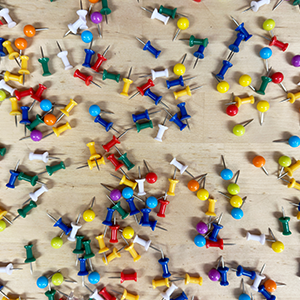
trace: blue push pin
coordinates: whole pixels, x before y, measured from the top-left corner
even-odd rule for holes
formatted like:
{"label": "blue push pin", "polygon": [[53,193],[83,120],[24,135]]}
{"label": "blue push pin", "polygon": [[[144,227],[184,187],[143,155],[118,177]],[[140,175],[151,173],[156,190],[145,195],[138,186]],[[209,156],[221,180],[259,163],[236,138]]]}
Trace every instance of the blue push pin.
{"label": "blue push pin", "polygon": [[272,295],[265,289],[264,285],[260,285],[258,289],[259,292],[268,300],[275,300],[276,298],[276,296]]}
{"label": "blue push pin", "polygon": [[91,49],[84,49],[84,50],[86,54],[84,63],[81,65],[88,68],[91,68],[91,62],[92,56],[96,53]]}
{"label": "blue push pin", "polygon": [[299,146],[300,144],[300,138],[297,136],[293,136],[289,138],[288,142],[291,147],[295,148]]}
{"label": "blue push pin", "polygon": [[170,89],[170,88],[178,85],[183,86],[184,86],[184,81],[182,76],[178,77],[180,78],[171,81],[167,80],[166,79],[167,88]]}
{"label": "blue push pin", "polygon": [[88,276],[88,281],[92,284],[97,284],[100,280],[100,274],[98,272],[95,271],[91,272]]}
{"label": "blue push pin", "polygon": [[245,293],[244,281],[243,277],[241,281],[242,285],[242,291],[243,291],[241,295],[240,295],[238,299],[241,300],[251,300],[250,296],[249,295]]}
{"label": "blue push pin", "polygon": [[[243,41],[245,36],[241,33],[239,33],[241,32],[237,33],[237,36],[235,42],[233,44],[229,45],[229,50],[230,50],[235,53],[238,53],[239,51],[239,46],[242,41]],[[231,55],[230,53],[229,57]]]}
{"label": "blue push pin", "polygon": [[247,198],[248,197],[245,197],[242,199],[243,201],[242,205],[238,208],[234,208],[231,210],[231,214],[233,218],[239,220],[243,218],[244,214],[242,210],[242,208]]}
{"label": "blue push pin", "polygon": [[132,116],[134,123],[135,123],[140,120],[145,119],[150,120],[149,114],[147,108],[144,113],[136,114],[132,114]]}
{"label": "blue push pin", "polygon": [[204,247],[206,244],[206,238],[205,240],[204,236],[200,235],[198,235],[194,238],[194,242],[197,247]]}
{"label": "blue push pin", "polygon": [[47,112],[51,110],[53,105],[52,105],[51,101],[47,99],[43,99],[40,103],[40,107],[42,111],[43,110],[45,112]]}
{"label": "blue push pin", "polygon": [[146,205],[151,209],[152,209],[156,208],[158,204],[158,200],[153,196],[151,196],[147,198],[146,201]]}
{"label": "blue push pin", "polygon": [[248,33],[246,29],[244,27],[244,23],[239,24],[239,22],[237,22],[231,15],[230,17],[236,25],[238,27],[234,30],[237,31],[241,32],[245,37],[244,38],[244,40],[245,42],[249,40],[252,36],[252,35]]}
{"label": "blue push pin", "polygon": [[[145,96],[147,96],[155,102],[155,105],[158,105],[160,102],[162,98],[162,96],[159,96],[153,93],[150,89],[151,88],[147,89],[144,93]],[[167,107],[166,104],[165,106]]]}
{"label": "blue push pin", "polygon": [[196,50],[193,54],[196,58],[195,64],[194,64],[193,68],[194,70],[197,64],[199,59],[204,59],[204,51],[206,47],[205,47],[202,45],[200,45],[197,51]]}
{"label": "blue push pin", "polygon": [[5,39],[0,37],[0,57],[6,56],[5,52],[3,50],[3,45],[2,45],[4,41],[5,43]]}
{"label": "blue push pin", "polygon": [[162,277],[164,278],[168,278],[172,275],[171,274],[168,269],[168,266],[169,258],[165,257],[162,250],[161,249],[162,258],[157,261],[161,264],[163,272],[163,273]]}
{"label": "blue push pin", "polygon": [[101,111],[100,107],[97,105],[91,105],[89,108],[89,112],[91,116],[96,117],[99,115],[100,115]]}
{"label": "blue push pin", "polygon": [[89,274],[86,268],[86,259],[84,258],[80,258],[78,259],[80,263],[80,270],[77,275],[82,277],[82,285],[84,285],[84,277],[88,275]]}
{"label": "blue push pin", "polygon": [[106,218],[102,223],[103,225],[108,226],[112,226],[112,220],[113,214],[115,210],[111,208],[108,207],[107,209],[107,213]]}
{"label": "blue push pin", "polygon": [[236,276],[241,277],[239,276],[244,276],[248,277],[252,280],[254,280],[256,276],[256,272],[254,271],[245,270],[240,264],[237,268],[238,269],[234,269],[232,270],[236,271]]}
{"label": "blue push pin", "polygon": [[161,52],[161,51],[156,49],[152,46],[150,41],[149,41],[146,43],[145,43],[140,39],[136,37],[136,39],[144,45],[143,49],[144,51],[148,51],[154,55],[156,59],[157,57],[158,59],[158,57]]}
{"label": "blue push pin", "polygon": [[229,268],[224,266],[226,265],[224,263],[223,257],[221,257],[222,266],[217,268],[217,269],[219,272],[221,276],[221,278],[220,285],[223,286],[228,286],[229,284],[228,280],[227,279],[227,274],[229,270]]}
{"label": "blue push pin", "polygon": [[234,65],[229,62],[231,61],[223,60],[223,65],[219,73],[215,75],[218,79],[223,80],[224,80],[224,76],[228,69]]}
{"label": "blue push pin", "polygon": [[150,227],[149,215],[151,211],[151,209],[147,208],[143,208],[142,210],[141,208],[141,213],[142,211],[143,215],[140,220],[140,225],[142,225],[144,227]]}
{"label": "blue push pin", "polygon": [[220,224],[223,214],[222,212],[219,218],[218,217],[218,222],[216,223],[213,222],[212,224],[214,228],[213,229],[208,238],[210,238],[208,239],[214,242],[217,242],[218,240],[217,236],[218,238],[219,231],[224,227]]}
{"label": "blue push pin", "polygon": [[113,128],[113,122],[108,122],[106,121],[102,118],[101,117],[99,114],[94,120],[94,122],[98,123],[104,127],[107,132],[111,129],[112,129],[116,132],[119,133],[118,131]]}
{"label": "blue push pin", "polygon": [[157,224],[157,220],[154,221],[149,221],[150,223],[150,227],[152,231],[154,231],[156,227],[160,228],[162,227],[156,226]]}
{"label": "blue push pin", "polygon": [[187,120],[191,118],[191,116],[187,114],[187,111],[185,105],[187,104],[184,102],[182,102],[178,104],[177,107],[179,107],[181,116],[180,119],[182,121],[186,120],[187,122],[188,127],[189,127],[188,122]]}
{"label": "blue push pin", "polygon": [[136,207],[134,203],[134,197],[129,197],[131,198],[127,198],[126,200],[129,206],[130,212],[130,216],[133,216],[141,212],[136,208]]}
{"label": "blue push pin", "polygon": [[261,49],[260,52],[260,57],[264,60],[266,69],[268,71],[269,69],[268,64],[268,60],[272,55],[272,51],[269,47],[265,47]]}
{"label": "blue push pin", "polygon": [[221,155],[223,165],[224,169],[221,171],[220,176],[223,178],[221,179],[227,180],[231,180],[233,177],[233,172],[229,169],[226,167],[225,160],[223,155]]}
{"label": "blue push pin", "polygon": [[171,117],[169,121],[172,122],[174,122],[179,128],[181,132],[187,125],[188,124],[184,124],[180,119],[179,120],[178,113],[177,113],[172,116],[168,111],[166,111]]}
{"label": "blue push pin", "polygon": [[8,188],[14,189],[15,187],[15,182],[17,178],[20,173],[21,172],[17,172],[18,167],[20,162],[20,161],[19,159],[14,170],[10,170],[10,174],[11,174],[9,181],[6,185],[7,189]]}
{"label": "blue push pin", "polygon": [[48,278],[44,276],[42,276],[38,278],[36,283],[39,288],[42,289],[46,288],[48,286],[49,282],[48,283]]}
{"label": "blue push pin", "polygon": [[55,223],[53,226],[55,227],[59,227],[62,231],[63,230],[66,235],[68,235],[71,231],[72,229],[73,228],[68,226],[62,222],[62,218],[59,218],[59,220],[57,220],[52,216],[48,213],[47,212],[48,217],[52,219]]}
{"label": "blue push pin", "polygon": [[91,43],[93,39],[93,35],[90,31],[86,30],[81,33],[81,38],[84,43]]}
{"label": "blue push pin", "polygon": [[133,193],[134,193],[132,188],[130,187],[126,187],[122,190],[122,194],[123,198],[128,199],[132,197],[133,197]]}
{"label": "blue push pin", "polygon": [[27,125],[31,124],[30,120],[28,118],[28,114],[30,107],[26,106],[21,106],[23,107],[20,107],[22,111],[22,120],[18,123],[23,124],[24,124],[25,131],[25,135],[23,136],[26,136],[26,127],[25,125]]}
{"label": "blue push pin", "polygon": [[184,292],[182,291],[181,295],[179,295],[179,296],[175,298],[171,298],[171,300],[188,300],[188,298]]}

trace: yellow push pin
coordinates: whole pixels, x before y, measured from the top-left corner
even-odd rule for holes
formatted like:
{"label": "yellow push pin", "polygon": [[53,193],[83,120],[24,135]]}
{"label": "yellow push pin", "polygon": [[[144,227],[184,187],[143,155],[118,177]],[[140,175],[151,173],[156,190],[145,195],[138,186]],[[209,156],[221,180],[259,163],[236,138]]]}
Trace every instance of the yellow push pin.
{"label": "yellow push pin", "polygon": [[208,210],[205,214],[209,216],[216,216],[216,213],[214,212],[215,210],[215,203],[218,201],[215,199],[208,198],[210,199],[208,199],[209,203]]}
{"label": "yellow push pin", "polygon": [[122,235],[125,239],[129,239],[133,238],[134,234],[134,231],[132,227],[128,226],[126,227],[122,230]]}
{"label": "yellow push pin", "polygon": [[12,81],[16,81],[20,83],[21,85],[23,81],[23,75],[16,75],[12,74],[8,71],[6,71],[3,76],[4,77],[4,81],[6,82],[11,80]]}
{"label": "yellow push pin", "polygon": [[274,252],[279,253],[283,252],[284,250],[284,244],[281,242],[276,240],[276,239],[271,229],[269,227],[269,232],[272,237],[273,237],[274,241],[273,241],[271,246]]}
{"label": "yellow push pin", "polygon": [[112,253],[111,253],[106,257],[108,259],[104,259],[106,258],[104,257],[102,259],[105,265],[108,265],[109,263],[110,262],[116,258],[120,258],[121,256],[122,255],[118,252],[120,251],[125,247],[123,247],[119,250],[118,250],[114,247],[112,251]]}
{"label": "yellow push pin", "polygon": [[298,160],[295,164],[288,166],[290,167],[285,167],[284,169],[285,173],[281,175],[278,179],[280,179],[286,175],[289,175],[287,176],[292,177],[294,172],[298,169],[300,168],[300,160]]}
{"label": "yellow push pin", "polygon": [[186,88],[177,92],[173,92],[174,96],[176,100],[181,97],[186,95],[190,96],[193,94],[190,92],[201,88],[203,86],[200,86],[192,89],[191,90],[189,86],[186,86]]}
{"label": "yellow push pin", "polygon": [[206,176],[202,178],[202,188],[197,191],[197,195],[198,199],[202,200],[203,201],[207,200],[209,197],[209,192],[205,189],[206,177]]}
{"label": "yellow push pin", "polygon": [[61,115],[57,118],[56,123],[58,123],[62,118],[63,117],[66,115],[68,117],[69,117],[70,110],[71,111],[77,104],[73,99],[70,99],[69,103],[65,108],[60,110],[61,111]]}
{"label": "yellow push pin", "polygon": [[3,47],[5,47],[8,53],[8,56],[10,60],[15,60],[19,67],[21,67],[19,63],[16,58],[20,57],[19,56],[19,53],[15,51],[14,50],[11,45],[11,42],[7,40],[8,41],[6,41],[2,43]]}
{"label": "yellow push pin", "polygon": [[16,97],[11,97],[10,99],[12,107],[12,112],[11,110],[10,115],[14,115],[15,117],[15,124],[17,128],[17,116],[20,115],[21,115],[21,113],[18,107],[18,102]]}
{"label": "yellow push pin", "polygon": [[58,137],[62,133],[68,129],[72,129],[69,123],[67,121],[67,123],[56,128],[53,127],[52,130],[53,128],[53,132],[48,134],[49,135],[44,136],[43,139],[53,134],[54,134]]}
{"label": "yellow push pin", "polygon": [[229,90],[230,86],[229,86],[228,82],[224,81],[220,81],[217,85],[217,91],[221,93],[225,93]]}
{"label": "yellow push pin", "polygon": [[108,264],[108,263],[107,259],[106,254],[105,252],[109,251],[108,247],[106,247],[104,240],[104,235],[102,234],[100,235],[95,237],[98,241],[99,246],[100,250],[99,249],[98,253],[103,254],[104,257],[103,257],[106,263]]}
{"label": "yellow push pin", "polygon": [[85,145],[89,148],[90,152],[90,155],[91,153],[89,160],[94,160],[98,170],[99,172],[100,170],[99,166],[97,160],[98,159],[102,157],[100,155],[96,153],[95,146],[95,142],[90,142],[87,144]]}
{"label": "yellow push pin", "polygon": [[184,62],[186,58],[187,54],[185,54],[181,62],[182,63],[175,64],[174,68],[173,66],[173,71],[175,75],[180,76],[184,75],[184,74],[186,70],[185,65],[184,67]]}
{"label": "yellow push pin", "polygon": [[254,91],[256,91],[254,87],[251,85],[252,79],[249,75],[246,74],[242,75],[239,79],[239,84],[244,87],[248,87],[252,89]]}
{"label": "yellow push pin", "polygon": [[189,26],[189,21],[186,17],[182,17],[177,21],[177,25],[178,29],[172,41],[175,41],[179,34],[181,30],[186,30]]}
{"label": "yellow push pin", "polygon": [[83,214],[83,218],[86,222],[90,222],[94,220],[95,218],[95,213],[92,208],[93,208],[93,206],[95,201],[95,197],[93,197],[91,205],[89,209],[85,210]]}
{"label": "yellow push pin", "polygon": [[293,103],[300,98],[300,92],[298,92],[294,94],[292,93],[287,93],[287,98],[283,100],[280,101],[280,103],[288,101],[291,103]]}
{"label": "yellow push pin", "polygon": [[163,286],[170,287],[170,283],[168,278],[164,278],[162,279],[156,279],[158,280],[153,279],[152,282],[152,286],[154,290],[155,288]]}
{"label": "yellow push pin", "polygon": [[177,167],[175,167],[174,174],[173,173],[173,178],[170,178],[168,179],[170,183],[169,185],[169,189],[167,193],[167,195],[174,196],[175,196],[175,190],[176,184],[180,181],[176,179],[175,180],[176,176]]}
{"label": "yellow push pin", "polygon": [[129,252],[133,258],[134,262],[138,261],[141,257],[136,251],[134,248],[134,243],[131,243],[127,246],[126,246],[124,250]]}
{"label": "yellow push pin", "polygon": [[132,70],[132,66],[129,71],[129,73],[127,77],[128,78],[123,78],[124,84],[122,92],[120,94],[124,96],[128,97],[128,91],[130,87],[130,86],[133,82],[130,78],[131,72]]}
{"label": "yellow push pin", "polygon": [[260,125],[262,125],[264,121],[264,113],[268,111],[270,106],[268,102],[269,101],[262,100],[257,103],[257,110],[261,113],[260,120]]}

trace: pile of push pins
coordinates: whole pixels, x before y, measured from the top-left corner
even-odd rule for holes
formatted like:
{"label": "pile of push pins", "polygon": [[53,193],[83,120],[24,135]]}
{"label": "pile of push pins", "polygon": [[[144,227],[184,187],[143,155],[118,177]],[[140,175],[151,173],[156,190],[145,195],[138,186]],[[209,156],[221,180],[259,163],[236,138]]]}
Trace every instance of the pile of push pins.
{"label": "pile of push pins", "polygon": [[[36,260],[32,243],[24,244],[23,254],[37,285],[49,300],[54,300],[58,294],[71,300],[76,300],[84,295],[67,294],[59,288],[65,281],[75,285],[79,282],[85,287],[90,299],[101,300],[139,300],[138,292],[131,293],[126,288],[96,287],[100,280],[100,274],[95,269],[95,254],[91,249],[92,238],[97,241],[102,261],[101,267],[108,269],[126,251],[134,262],[138,262],[149,248],[160,253],[161,257],[158,262],[162,269],[161,276],[152,280],[153,290],[162,286],[161,296],[163,300],[188,300],[187,295],[182,289],[177,297],[171,297],[178,288],[174,282],[181,281],[202,286],[204,279],[200,276],[184,275],[172,276],[168,266],[170,259],[166,257],[158,239],[153,243],[135,233],[135,226],[148,227],[153,231],[157,228],[164,231],[171,230],[154,220],[154,214],[163,221],[168,214],[167,208],[172,201],[167,200],[167,196],[175,196],[175,189],[179,187],[176,173],[187,174],[192,178],[186,186],[200,200],[208,202],[207,221],[200,221],[196,226],[197,234],[194,239],[195,246],[224,250],[224,246],[235,246],[233,242],[226,243],[219,235],[223,227],[221,223],[224,213],[216,214],[216,200],[204,186],[212,174],[192,175],[188,168],[174,157],[169,163],[174,169],[169,170],[168,186],[159,198],[155,197],[147,190],[160,179],[147,162],[143,161],[147,174],[143,176],[139,165],[134,175],[127,173],[135,168],[134,158],[122,144],[123,138],[133,134],[135,128],[138,134],[145,129],[155,129],[150,115],[162,113],[164,117],[157,127],[157,133],[153,140],[162,142],[167,128],[166,121],[174,122],[181,131],[187,127],[191,130],[188,120],[192,117],[187,113],[186,102],[178,102],[175,114],[170,108],[171,104],[162,101],[162,96],[150,91],[159,77],[169,78],[168,66],[163,70],[149,70],[148,74],[133,74],[130,68],[126,77],[100,68],[107,60],[106,55],[110,48],[107,43],[102,54],[98,53],[96,58],[93,43],[96,38],[88,28],[90,21],[97,26],[98,38],[105,37],[105,28],[99,28],[104,18],[108,25],[108,15],[114,12],[109,8],[109,0],[101,0],[102,10],[94,11],[97,0],[89,0],[84,3],[80,1],[77,20],[67,25],[68,30],[64,36],[79,35],[84,43],[89,45],[84,51],[83,69],[77,69],[71,74],[88,86],[93,85],[104,90],[99,81],[112,80],[118,84],[122,78],[123,88],[115,87],[121,95],[129,101],[138,95],[150,97],[155,108],[132,113],[132,124],[113,123],[108,116],[114,112],[102,110],[97,104],[90,105],[88,111],[94,123],[99,123],[105,132],[114,131],[112,138],[101,137],[102,146],[92,140],[85,145],[90,152],[80,156],[83,161],[77,169],[115,170],[111,174],[122,187],[110,186],[100,180],[107,202],[106,215],[98,236],[85,236],[79,232],[82,227],[81,218],[88,223],[96,219],[96,214],[93,209],[96,199],[96,195],[87,208],[69,223],[55,212],[45,212],[49,218],[49,224],[62,231],[48,241],[54,249],[60,249],[66,242],[73,243],[74,264],[70,267],[78,270],[79,281],[67,278],[60,269],[55,272],[41,270],[43,275],[35,279],[33,264]],[[0,76],[0,101],[6,100],[9,94],[12,109],[10,115],[15,116],[15,125],[19,126],[17,116],[23,116],[19,123],[24,125],[24,136],[18,140],[30,139],[38,142],[53,134],[58,137],[72,126],[68,123],[58,125],[64,116],[70,117],[77,103],[72,99],[65,105],[44,98],[44,91],[50,92],[45,84],[38,84],[38,88],[29,87],[25,90],[12,88],[7,82],[12,81],[25,86],[25,75],[31,74],[28,56],[24,55],[28,46],[26,38],[18,37],[14,42],[15,50],[10,40],[0,37],[0,53],[2,64],[7,59],[14,60],[19,68],[18,75],[5,70]],[[40,185],[38,189],[29,193],[29,197],[16,212],[12,220],[5,209],[0,209],[0,232],[27,217],[40,201],[39,197],[48,191],[47,184],[39,178],[46,173],[50,176],[67,167],[63,161],[45,166],[45,170],[33,176],[21,171],[22,167],[19,159],[15,167],[9,171],[7,189],[19,188],[18,181],[27,181],[33,186]],[[269,47],[263,47],[259,53],[267,72],[262,76],[260,88],[253,88],[251,76],[244,74],[239,78],[239,84],[260,95],[265,95],[269,82],[278,83],[287,95],[286,99],[279,101],[293,103],[300,98],[300,92],[288,92],[283,83],[284,75],[280,72],[272,72],[268,60],[273,54],[270,47],[274,46],[284,53],[289,45],[280,41],[273,33],[276,22],[272,19],[266,19],[262,26],[271,36],[263,38],[269,41]],[[259,293],[266,299],[275,300],[275,288],[286,285],[265,277],[263,266],[260,272],[246,270],[241,266],[227,268],[222,256],[215,267],[208,272],[209,280],[220,281],[220,286],[228,286],[228,272],[231,268],[238,276],[249,277],[252,281],[251,290]],[[244,215],[242,208],[248,196],[241,197],[238,182],[240,171],[234,173],[228,168],[222,155],[223,169],[220,175],[222,179],[229,182],[226,193],[219,191],[232,205],[231,216],[236,220],[241,220]],[[230,60],[240,49],[252,36],[241,23],[230,17],[236,25],[237,39],[227,47],[230,51],[218,74],[213,74],[218,82],[216,89],[221,93],[229,91],[230,86],[224,79],[227,72],[233,65]],[[189,28],[189,18],[177,12],[177,8],[172,9],[162,6],[155,8],[141,7],[142,13],[167,25],[178,16],[177,29],[172,41],[176,40],[180,32]],[[177,86],[184,88],[173,92],[174,99],[191,97],[193,91],[200,89],[202,85],[191,88],[184,83],[197,77],[186,77],[185,56],[173,68],[173,72],[178,78],[166,81],[167,90]],[[264,121],[264,116],[271,106],[267,100],[256,101],[255,96],[239,97],[232,94],[231,102],[227,103],[226,114],[231,117],[236,116],[242,104],[255,104],[260,114],[260,126]],[[278,179],[288,183],[287,187],[300,190],[300,184],[295,181],[293,173],[300,168],[300,161],[293,162],[289,156],[279,156],[278,161],[279,166]],[[284,244],[275,238],[273,231],[269,228],[269,235],[247,232],[246,239],[264,244],[269,241],[273,252],[280,253],[284,250]],[[190,35],[190,39],[180,39],[188,42],[189,47],[198,47],[194,54],[193,70],[198,65],[199,59],[204,59],[204,52],[209,43],[208,39]],[[52,76],[48,49],[40,47],[41,57],[37,59],[42,68],[42,76]],[[110,276],[109,279],[119,279],[121,284],[138,281],[138,272],[122,270],[119,277]],[[143,46],[142,50],[150,52],[156,59],[162,57],[162,51],[155,48],[156,43],[135,37]],[[48,152],[38,153],[31,152],[28,159],[47,163],[61,158],[51,156]],[[59,51],[56,55],[61,59],[64,70],[70,70],[74,68],[69,61],[67,52],[56,42]],[[289,221],[282,206],[282,215],[278,220],[284,236],[290,236]],[[245,128],[255,119],[249,119],[232,127],[235,136],[244,136]],[[8,8],[0,8],[0,15],[11,29],[17,25],[10,16]],[[137,92],[130,97],[131,77],[147,78],[144,84],[136,87]],[[269,175],[264,157],[256,155],[253,159],[252,164]],[[35,28],[31,25],[26,25],[23,30],[26,37],[33,38],[37,32],[48,28]],[[269,0],[251,1],[250,7],[243,11],[256,11],[265,4],[270,4]],[[287,143],[294,149],[300,145],[300,137],[292,136],[287,140],[276,140],[272,141]],[[0,273],[12,274],[14,270],[23,270],[9,263],[0,268]],[[254,298],[248,293],[242,278],[242,293],[239,300],[249,300]],[[6,146],[0,145],[0,161],[9,155]],[[300,55],[295,55],[292,60],[293,67],[300,67]],[[297,219],[300,220],[300,203],[291,202],[297,209]],[[41,112],[30,116],[37,101]],[[44,124],[51,127],[53,132],[48,133],[40,128]],[[5,298],[10,299],[3,290],[4,286],[0,285],[0,293]],[[284,0],[279,0],[272,10],[277,8]],[[299,0],[290,2],[294,6],[300,5]],[[94,76],[89,74],[96,74],[98,82],[94,82]],[[122,225],[118,224],[117,219],[122,220]],[[89,8],[83,9],[88,2]]]}

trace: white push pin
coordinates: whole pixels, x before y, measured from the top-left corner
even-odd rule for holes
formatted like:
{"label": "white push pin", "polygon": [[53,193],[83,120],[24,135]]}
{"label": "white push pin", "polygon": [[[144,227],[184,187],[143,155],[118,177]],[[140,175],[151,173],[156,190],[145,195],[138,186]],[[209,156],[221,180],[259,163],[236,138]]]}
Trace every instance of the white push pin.
{"label": "white push pin", "polygon": [[12,95],[10,96],[14,96],[14,94],[16,90],[17,89],[15,89],[11,87],[5,83],[4,79],[3,79],[1,80],[0,81],[0,89],[2,89],[6,91]]}
{"label": "white push pin", "polygon": [[84,283],[84,285],[91,293],[89,297],[90,299],[99,300],[105,300],[98,292],[98,291],[96,288],[94,292],[86,285]]}
{"label": "white push pin", "polygon": [[81,216],[81,213],[80,213],[75,223],[73,222],[71,222],[72,229],[69,236],[67,238],[69,241],[74,242],[76,241],[76,235],[78,231],[82,226],[83,225],[78,224],[79,220]]}
{"label": "white push pin", "polygon": [[62,50],[58,42],[56,41],[58,47],[60,51],[57,55],[62,61],[65,67],[65,70],[68,70],[73,68],[73,67],[69,62],[67,55],[68,55],[68,51],[62,51]]}
{"label": "white push pin", "polygon": [[191,176],[193,178],[195,177],[190,173],[187,171],[188,166],[186,165],[184,165],[177,161],[176,158],[172,158],[174,159],[170,162],[170,164],[175,166],[180,172],[180,174],[183,174],[185,172]]}
{"label": "white push pin", "polygon": [[48,152],[44,152],[43,154],[36,154],[32,152],[29,155],[29,160],[41,160],[45,163],[47,163],[49,159],[60,159],[56,157],[50,157]]}
{"label": "white push pin", "polygon": [[253,283],[251,287],[251,289],[257,292],[258,292],[258,288],[262,280],[263,280],[267,277],[264,275],[262,275],[263,272],[265,268],[266,264],[264,264],[260,272],[261,273],[257,273],[256,271],[256,276]]}
{"label": "white push pin", "polygon": [[246,238],[248,242],[250,240],[257,241],[263,245],[264,245],[266,240],[266,236],[264,234],[258,235],[252,234],[248,232],[247,233]]}
{"label": "white push pin", "polygon": [[20,268],[13,268],[13,264],[11,263],[10,263],[5,267],[0,267],[0,273],[5,273],[9,275],[11,275],[14,269],[15,270],[23,270]]}
{"label": "white push pin", "polygon": [[144,190],[144,186],[145,178],[141,178],[140,166],[138,166],[139,178],[140,179],[136,179],[134,180],[138,183],[138,187],[139,193],[138,191],[138,196],[142,196],[146,194],[146,192]]}
{"label": "white push pin", "polygon": [[3,17],[5,20],[8,26],[8,28],[12,28],[16,26],[16,22],[13,21],[9,14],[9,9],[5,8],[4,8],[0,10],[0,17]]}
{"label": "white push pin", "polygon": [[76,21],[72,24],[73,23],[68,24],[69,31],[64,35],[64,37],[68,35],[71,32],[76,35],[79,28],[84,30],[88,29],[87,22],[86,24],[86,19],[87,11],[85,10],[79,10],[76,12],[79,17],[77,21]]}
{"label": "white push pin", "polygon": [[29,195],[32,201],[33,200],[35,203],[38,199],[40,195],[41,196],[44,192],[48,192],[48,187],[47,189],[46,185],[43,184],[40,188],[33,193],[29,193]]}
{"label": "white push pin", "polygon": [[252,11],[257,12],[261,6],[265,5],[270,3],[270,0],[261,0],[259,1],[253,1],[250,3],[250,7],[243,11],[244,12],[248,11],[248,10],[252,9]]}
{"label": "white push pin", "polygon": [[158,141],[162,142],[162,138],[164,134],[164,133],[168,128],[169,127],[165,126],[166,121],[168,116],[168,114],[167,114],[164,120],[163,124],[158,124],[159,130],[156,137],[154,139]]}
{"label": "white push pin", "polygon": [[172,285],[163,293],[161,293],[162,296],[164,300],[170,300],[170,297],[174,291],[178,288],[173,282]]}
{"label": "white push pin", "polygon": [[142,246],[144,247],[145,251],[148,251],[149,248],[151,243],[151,240],[149,240],[147,241],[141,238],[136,234],[135,239],[134,237],[133,243],[137,243]]}
{"label": "white push pin", "polygon": [[156,19],[161,21],[166,25],[169,19],[169,16],[165,16],[159,13],[157,9],[156,8],[152,11],[146,8],[142,7],[141,7],[142,9],[151,13],[152,13],[151,17],[151,19]]}

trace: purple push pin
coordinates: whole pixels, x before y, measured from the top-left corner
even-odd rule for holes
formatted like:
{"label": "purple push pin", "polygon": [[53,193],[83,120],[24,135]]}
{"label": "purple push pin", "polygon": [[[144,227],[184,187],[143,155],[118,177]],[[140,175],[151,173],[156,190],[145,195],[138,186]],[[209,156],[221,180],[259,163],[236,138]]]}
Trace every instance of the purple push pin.
{"label": "purple push pin", "polygon": [[98,29],[99,37],[102,38],[102,36],[99,24],[101,23],[103,18],[101,13],[99,12],[93,12],[90,17],[91,21],[95,24],[97,24]]}
{"label": "purple push pin", "polygon": [[205,234],[208,232],[208,228],[207,224],[203,222],[199,222],[196,226],[196,229],[199,233],[204,235]]}
{"label": "purple push pin", "polygon": [[210,280],[215,281],[219,281],[220,279],[220,274],[218,270],[217,272],[217,270],[213,268],[213,269],[210,270],[208,274],[208,278],[209,276]]}
{"label": "purple push pin", "polygon": [[111,191],[110,194],[110,198],[114,201],[118,201],[121,197],[122,194],[121,193],[118,189],[115,189]]}
{"label": "purple push pin", "polygon": [[300,67],[300,55],[295,55],[292,59],[292,63],[294,67]]}
{"label": "purple push pin", "polygon": [[30,136],[33,141],[37,142],[41,140],[43,136],[41,132],[38,130],[34,129],[33,131],[32,129]]}

